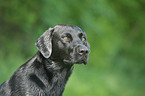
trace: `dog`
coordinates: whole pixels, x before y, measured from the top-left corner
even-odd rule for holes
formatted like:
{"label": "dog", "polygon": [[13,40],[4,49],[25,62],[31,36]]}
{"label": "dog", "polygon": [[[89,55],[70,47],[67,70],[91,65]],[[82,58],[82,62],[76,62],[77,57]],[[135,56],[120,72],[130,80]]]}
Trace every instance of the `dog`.
{"label": "dog", "polygon": [[0,96],[62,96],[66,84],[72,72],[74,63],[75,64],[87,64],[90,50],[90,46],[86,39],[86,35],[84,31],[80,28],[74,25],[64,24],[59,24],[61,25],[56,25],[56,26],[45,31],[38,39],[35,44],[38,50],[38,52],[28,61],[15,71],[13,75],[11,76],[9,80],[5,81],[0,87]]}

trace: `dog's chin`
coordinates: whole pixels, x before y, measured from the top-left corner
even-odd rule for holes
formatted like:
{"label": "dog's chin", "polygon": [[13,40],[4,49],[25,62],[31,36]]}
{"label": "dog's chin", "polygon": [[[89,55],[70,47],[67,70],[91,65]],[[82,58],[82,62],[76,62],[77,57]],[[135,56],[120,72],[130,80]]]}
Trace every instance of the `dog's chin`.
{"label": "dog's chin", "polygon": [[86,65],[88,63],[87,60],[82,60],[74,63],[77,64],[82,64]]}
{"label": "dog's chin", "polygon": [[64,59],[64,63],[67,64],[82,64],[86,65],[88,63],[88,59],[75,60],[70,59],[72,60],[70,60]]}

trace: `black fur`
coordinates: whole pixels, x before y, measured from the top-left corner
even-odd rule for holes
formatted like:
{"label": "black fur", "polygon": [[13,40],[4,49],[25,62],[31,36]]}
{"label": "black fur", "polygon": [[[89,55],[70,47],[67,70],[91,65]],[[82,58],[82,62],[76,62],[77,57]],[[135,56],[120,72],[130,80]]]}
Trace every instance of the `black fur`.
{"label": "black fur", "polygon": [[[86,64],[88,60],[89,46],[88,42],[85,40],[81,40],[86,37],[85,33],[78,27],[73,25],[62,24],[64,25],[57,25],[53,28],[50,28],[37,40],[36,45],[39,51],[35,54],[35,56],[16,70],[9,80],[5,81],[0,87],[0,96],[62,96],[66,82],[70,76],[73,69],[73,64],[78,63],[76,64],[80,64],[82,63]],[[67,39],[65,38],[63,37],[67,37]]]}

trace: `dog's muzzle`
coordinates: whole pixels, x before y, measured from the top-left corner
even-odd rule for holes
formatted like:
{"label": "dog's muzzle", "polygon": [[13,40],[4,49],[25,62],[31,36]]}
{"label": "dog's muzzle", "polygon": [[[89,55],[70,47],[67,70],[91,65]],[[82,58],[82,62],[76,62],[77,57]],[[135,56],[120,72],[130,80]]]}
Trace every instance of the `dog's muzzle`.
{"label": "dog's muzzle", "polygon": [[87,64],[88,60],[88,55],[90,52],[90,51],[86,46],[82,45],[78,45],[76,48],[77,58],[77,63],[79,64],[83,64],[81,63],[86,64]]}
{"label": "dog's muzzle", "polygon": [[78,54],[83,56],[84,55],[88,55],[90,51],[87,47],[83,45],[79,45],[77,48],[77,52]]}

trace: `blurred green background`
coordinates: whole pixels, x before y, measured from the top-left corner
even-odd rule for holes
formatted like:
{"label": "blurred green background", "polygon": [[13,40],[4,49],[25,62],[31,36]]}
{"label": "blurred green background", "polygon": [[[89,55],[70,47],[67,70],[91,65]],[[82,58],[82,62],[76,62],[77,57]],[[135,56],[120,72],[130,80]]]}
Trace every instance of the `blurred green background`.
{"label": "blurred green background", "polygon": [[87,35],[87,39],[91,46],[91,51],[88,65],[75,65],[74,71],[69,80],[66,86],[63,96],[145,96],[145,0],[0,0],[0,83],[1,83],[8,79],[17,68],[31,58],[37,51],[37,50],[34,44],[37,39],[45,30],[58,24],[71,24],[76,25],[80,27],[85,31]]}

